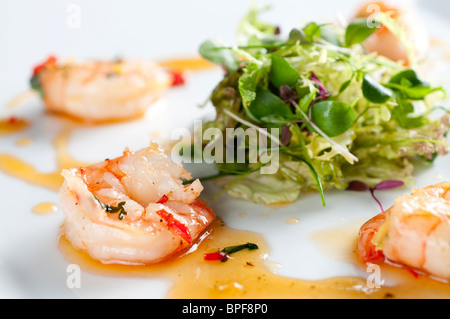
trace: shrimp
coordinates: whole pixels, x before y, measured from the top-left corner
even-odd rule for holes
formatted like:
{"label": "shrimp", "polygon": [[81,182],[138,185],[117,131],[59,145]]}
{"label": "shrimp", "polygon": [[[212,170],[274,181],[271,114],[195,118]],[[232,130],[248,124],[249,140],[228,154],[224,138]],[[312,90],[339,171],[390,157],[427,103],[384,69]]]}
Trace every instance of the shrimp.
{"label": "shrimp", "polygon": [[122,156],[85,167],[66,169],[61,172],[65,180],[58,195],[61,208],[66,218],[63,229],[63,234],[76,249],[85,252],[94,259],[103,263],[130,264],[150,264],[163,261],[189,248],[214,219],[215,215],[205,202],[198,198],[204,188],[198,179],[187,185],[183,185],[182,179],[191,179],[191,175],[178,163],[173,162],[155,142],[148,147],[135,152],[126,149]]}
{"label": "shrimp", "polygon": [[395,264],[400,264],[424,273],[446,280],[450,280],[450,182],[445,182],[423,188],[415,188],[411,194],[406,194],[397,198],[394,205],[389,209],[365,223],[359,230],[358,251],[363,262],[370,262],[384,258]]}
{"label": "shrimp", "polygon": [[[383,2],[370,2],[362,6],[356,16],[358,18],[368,18],[372,15],[379,12],[389,13],[391,18],[395,20],[398,24],[400,29],[405,33],[407,40],[411,43],[411,47],[416,50],[414,58],[420,58],[424,56],[429,46],[429,38],[427,33],[416,12],[412,7],[388,5]],[[396,62],[402,61],[406,65],[410,64],[411,57],[408,53],[403,40],[399,38],[398,34],[395,34],[385,26],[381,25],[379,29],[363,42],[363,47],[369,52],[375,52]]]}
{"label": "shrimp", "polygon": [[136,60],[92,61],[81,63],[68,62],[59,64],[56,57],[50,56],[45,62],[35,67],[31,81],[32,87],[40,92],[45,106],[51,111],[68,115],[86,122],[99,122],[125,120],[139,117],[144,114],[151,104],[161,97],[165,89],[170,86],[171,76],[167,71],[152,61]]}

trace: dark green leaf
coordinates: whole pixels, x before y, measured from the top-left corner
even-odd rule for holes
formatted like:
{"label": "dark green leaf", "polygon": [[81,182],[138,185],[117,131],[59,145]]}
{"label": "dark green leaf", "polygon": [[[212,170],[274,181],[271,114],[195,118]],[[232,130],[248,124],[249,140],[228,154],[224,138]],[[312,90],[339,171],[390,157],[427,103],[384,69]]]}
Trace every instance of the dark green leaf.
{"label": "dark green leaf", "polygon": [[270,75],[270,81],[277,87],[281,87],[279,86],[286,85],[292,86],[300,79],[300,74],[287,60],[282,57],[272,53],[271,58],[272,62],[271,66]]}
{"label": "dark green leaf", "polygon": [[256,96],[254,100],[249,107],[249,110],[253,117],[257,119],[258,121],[263,122],[268,119],[276,118],[278,122],[280,118],[290,119],[293,115],[288,104],[287,104],[277,96],[269,91],[260,87],[258,87],[256,91]]}
{"label": "dark green leaf", "polygon": [[441,88],[432,88],[428,86],[419,85],[411,87],[407,86],[400,85],[393,83],[391,83],[387,85],[393,89],[397,90],[403,93],[404,96],[412,100],[422,100],[428,95],[433,92],[438,91],[446,92]]}
{"label": "dark green leaf", "polygon": [[229,255],[244,249],[253,250],[259,249],[258,248],[258,246],[256,244],[252,243],[247,243],[245,244],[232,246],[226,247],[222,249],[222,252],[224,252],[228,255]]}
{"label": "dark green leaf", "polygon": [[323,101],[316,103],[312,106],[311,114],[311,118],[312,122],[316,124],[324,133],[330,137],[334,137],[340,135],[349,129],[353,124],[356,118],[355,113],[351,106],[345,103],[338,101],[334,101],[331,100],[327,101]]}
{"label": "dark green leaf", "polygon": [[392,91],[382,85],[376,81],[368,74],[366,74],[363,79],[362,90],[364,97],[369,101],[374,103],[381,104],[387,102],[392,96]]}
{"label": "dark green leaf", "polygon": [[118,203],[118,205],[117,206],[113,206],[102,203],[94,194],[93,196],[104,210],[108,213],[112,214],[119,213],[118,215],[118,219],[121,220],[125,217],[123,216],[128,214],[123,206],[127,203],[125,201]]}
{"label": "dark green leaf", "polygon": [[436,91],[441,91],[445,93],[445,90],[441,88],[433,88],[427,83],[420,79],[415,71],[411,69],[409,69],[398,73],[394,75],[386,86],[390,87],[391,89],[396,90],[402,93],[404,97],[409,99],[416,100],[422,100],[429,94]]}
{"label": "dark green leaf", "polygon": [[42,98],[43,96],[43,91],[40,80],[38,75],[33,75],[30,79],[30,85],[32,89],[37,91],[40,95]]}
{"label": "dark green leaf", "polygon": [[349,47],[353,45],[361,43],[364,41],[378,29],[374,27],[371,27],[366,18],[361,18],[356,20],[348,25],[345,31],[345,47]]}
{"label": "dark green leaf", "polygon": [[404,80],[407,80],[410,84],[410,86],[428,86],[428,84],[424,82],[420,79],[415,71],[411,69],[407,69],[409,70],[402,71],[398,73],[391,77],[389,83],[400,84],[405,84]]}

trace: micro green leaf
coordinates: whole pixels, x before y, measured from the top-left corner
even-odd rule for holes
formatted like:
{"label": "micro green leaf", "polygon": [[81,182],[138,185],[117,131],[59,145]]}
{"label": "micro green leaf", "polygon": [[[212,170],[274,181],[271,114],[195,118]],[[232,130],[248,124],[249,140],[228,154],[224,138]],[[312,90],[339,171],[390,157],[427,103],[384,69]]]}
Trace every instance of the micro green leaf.
{"label": "micro green leaf", "polygon": [[286,85],[292,86],[300,79],[300,74],[287,60],[280,56],[272,53],[271,58],[272,62],[270,72],[270,79],[273,84],[277,87],[287,84]]}
{"label": "micro green leaf", "polygon": [[289,34],[288,42],[294,44],[297,42],[303,43],[307,42],[306,39],[305,33],[303,30],[294,28],[294,29],[291,30]]}
{"label": "micro green leaf", "polygon": [[416,72],[411,69],[407,69],[409,70],[402,71],[394,75],[386,85],[392,89],[400,92],[405,96],[403,97],[413,100],[422,100],[429,94],[436,91],[441,91],[445,93],[444,89],[439,87],[435,88],[432,87],[427,83],[420,79]]}
{"label": "micro green leaf", "polygon": [[377,31],[377,28],[368,23],[367,18],[361,18],[356,20],[348,25],[345,31],[345,46],[347,47],[364,42],[370,35]]}
{"label": "micro green leaf", "polygon": [[317,38],[320,38],[321,34],[321,26],[314,22],[309,22],[303,29],[303,33],[304,31],[306,41],[310,43],[311,43],[315,42]]}
{"label": "micro green leaf", "polygon": [[382,85],[372,78],[369,74],[365,74],[363,80],[362,87],[362,91],[365,98],[369,101],[378,104],[382,104],[388,101],[392,96],[392,91]]}
{"label": "micro green leaf", "polygon": [[391,180],[387,180],[389,181],[385,181],[381,182],[374,186],[374,190],[388,190],[400,187],[404,185],[404,183],[403,181]]}
{"label": "micro green leaf", "polygon": [[239,65],[238,60],[234,52],[230,49],[222,48],[223,44],[219,41],[214,39],[208,39],[201,44],[199,48],[199,54],[208,60],[215,64],[220,65],[224,65],[228,69],[233,71],[237,69]]}
{"label": "micro green leaf", "polygon": [[287,104],[281,99],[277,96],[269,91],[259,86],[256,90],[256,97],[252,102],[249,107],[249,112],[259,121],[263,122],[268,119],[273,118],[283,118],[290,119],[293,115],[288,104]]}
{"label": "micro green leaf", "polygon": [[371,194],[372,198],[376,201],[380,208],[383,213],[384,209],[380,201],[379,200],[375,195],[375,190],[388,190],[400,187],[404,185],[404,181],[390,180],[386,180],[388,181],[383,181],[379,183],[373,187],[369,187],[368,185],[363,182],[359,181],[351,181],[348,185],[347,190],[354,191],[369,191]]}
{"label": "micro green leaf", "polygon": [[323,101],[316,103],[312,106],[311,114],[311,118],[312,122],[316,124],[324,133],[330,137],[334,137],[339,135],[343,133],[349,129],[353,124],[356,118],[355,113],[351,106],[345,103],[338,101],[331,101]]}

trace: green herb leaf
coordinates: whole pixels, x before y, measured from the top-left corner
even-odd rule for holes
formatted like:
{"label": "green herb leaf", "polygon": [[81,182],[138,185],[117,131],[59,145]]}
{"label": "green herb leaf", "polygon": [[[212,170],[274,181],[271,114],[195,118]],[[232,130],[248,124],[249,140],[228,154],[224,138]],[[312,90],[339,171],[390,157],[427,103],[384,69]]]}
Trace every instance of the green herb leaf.
{"label": "green herb leaf", "polygon": [[237,70],[239,65],[238,60],[235,54],[232,50],[222,48],[224,45],[217,40],[213,39],[209,39],[202,43],[199,48],[199,54],[208,60],[215,64],[219,65],[223,65],[227,68],[232,71]]}
{"label": "green herb leaf", "polygon": [[377,31],[377,28],[370,26],[366,18],[362,18],[356,20],[348,25],[345,31],[345,47],[349,47],[353,45],[361,43],[367,39],[372,34]]}
{"label": "green herb leaf", "polygon": [[306,38],[305,33],[304,31],[300,29],[295,28],[291,30],[289,34],[288,43],[292,44],[292,45],[298,42],[302,43],[306,43],[307,42]]}
{"label": "green herb leaf", "polygon": [[306,41],[310,43],[316,42],[316,39],[321,37],[321,26],[314,22],[309,22],[303,29],[303,33],[304,31]]}
{"label": "green herb leaf", "polygon": [[244,244],[226,247],[220,250],[228,255],[229,255],[244,249],[253,250],[255,250],[259,248],[256,244],[252,243],[248,243]]}
{"label": "green herb leaf", "polygon": [[398,92],[393,96],[397,105],[392,111],[392,116],[396,121],[400,127],[411,129],[409,128],[417,128],[424,125],[429,121],[423,116],[413,117],[409,115],[414,112],[414,107],[412,103],[406,99],[402,93]]}
{"label": "green herb leaf", "polygon": [[406,79],[411,85],[412,86],[419,86],[417,85],[423,86],[427,86],[428,84],[424,82],[420,79],[415,71],[411,69],[407,69],[409,70],[402,71],[392,76],[389,82],[390,84],[394,83],[395,84],[402,84]]}
{"label": "green herb leaf", "polygon": [[436,91],[441,91],[445,93],[444,89],[439,87],[437,88],[433,88],[427,83],[423,81],[418,77],[417,73],[413,70],[409,69],[398,73],[393,76],[387,85],[389,87],[402,93],[404,97],[413,100],[422,100],[429,94]]}
{"label": "green herb leaf", "polygon": [[368,101],[379,104],[382,104],[388,101],[392,96],[392,91],[382,85],[376,81],[368,74],[366,74],[363,79],[362,90],[364,96]]}
{"label": "green herb leaf", "polygon": [[254,100],[251,104],[249,108],[250,113],[260,122],[264,122],[271,118],[280,119],[287,119],[287,123],[292,118],[293,114],[290,109],[289,105],[287,104],[276,95],[265,89],[258,87],[256,91],[256,96]]}
{"label": "green herb leaf", "polygon": [[30,78],[30,87],[34,90],[35,90],[39,93],[42,98],[43,96],[43,91],[40,80],[38,74],[34,75]]}
{"label": "green herb leaf", "polygon": [[260,83],[266,83],[268,75],[265,69],[261,66],[257,64],[251,63],[246,66],[241,77],[239,78],[238,83],[239,92],[242,99],[242,104],[247,115],[249,117],[254,121],[258,122],[259,120],[250,112],[249,108],[252,103],[256,97],[256,92],[257,88]]}
{"label": "green herb leaf", "polygon": [[[313,90],[302,97],[298,104],[298,106],[303,112],[307,113],[312,102],[315,98],[317,94],[317,90]],[[299,113],[297,109],[296,115],[299,116],[300,116],[300,111]]]}
{"label": "green herb leaf", "polygon": [[323,101],[316,103],[312,106],[311,114],[311,118],[312,122],[318,126],[327,136],[332,137],[338,136],[348,130],[353,124],[356,118],[355,113],[351,106],[343,102],[330,100],[331,101]]}
{"label": "green herb leaf", "polygon": [[113,206],[102,203],[94,194],[93,196],[94,198],[106,212],[111,214],[118,213],[118,219],[121,220],[125,217],[123,216],[128,214],[123,206],[127,203],[125,201],[118,203],[118,205],[117,206]]}
{"label": "green herb leaf", "polygon": [[270,81],[277,87],[281,87],[279,86],[286,85],[292,86],[300,79],[300,74],[287,60],[280,56],[272,53],[271,58],[272,62],[270,72]]}

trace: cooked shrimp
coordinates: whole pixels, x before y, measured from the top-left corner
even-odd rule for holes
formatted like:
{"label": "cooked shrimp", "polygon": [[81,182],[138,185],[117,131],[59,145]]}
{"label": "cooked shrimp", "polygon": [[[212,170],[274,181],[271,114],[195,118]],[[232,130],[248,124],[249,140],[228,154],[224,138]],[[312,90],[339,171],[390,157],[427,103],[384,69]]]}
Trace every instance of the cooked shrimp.
{"label": "cooked shrimp", "polygon": [[[379,12],[390,13],[390,17],[398,22],[399,28],[403,30],[407,39],[416,51],[415,58],[419,58],[423,56],[428,48],[429,40],[428,35],[417,14],[412,7],[397,5],[386,4],[380,1],[375,1],[363,5],[357,14],[357,17],[368,17]],[[385,26],[381,25],[382,26],[363,43],[364,48],[370,52],[376,52],[394,61],[403,61],[405,65],[411,63],[407,50],[402,40]]]}
{"label": "cooked shrimp", "polygon": [[50,57],[46,62],[34,68],[32,80],[32,87],[40,91],[45,105],[48,110],[69,115],[87,122],[99,122],[117,120],[124,120],[138,117],[143,114],[153,102],[160,98],[163,92],[171,83],[171,76],[161,67],[152,61],[136,60],[96,61],[81,63],[59,63],[55,57]]}
{"label": "cooked shrimp", "polygon": [[162,261],[190,247],[197,238],[216,217],[207,204],[198,198],[203,188],[198,179],[188,185],[183,185],[181,178],[190,179],[190,174],[178,163],[174,163],[154,142],[149,147],[136,152],[125,150],[123,156],[86,167],[63,170],[65,181],[59,193],[59,201],[66,218],[64,226],[64,234],[76,249],[86,252],[93,258],[103,263],[148,264]]}
{"label": "cooked shrimp", "polygon": [[388,210],[365,223],[361,228],[359,233],[358,250],[361,259],[366,263],[383,257],[394,263],[405,265],[412,268],[449,281],[450,279],[450,182],[444,182],[423,188],[415,188],[411,194],[406,194],[397,198],[395,204]]}

